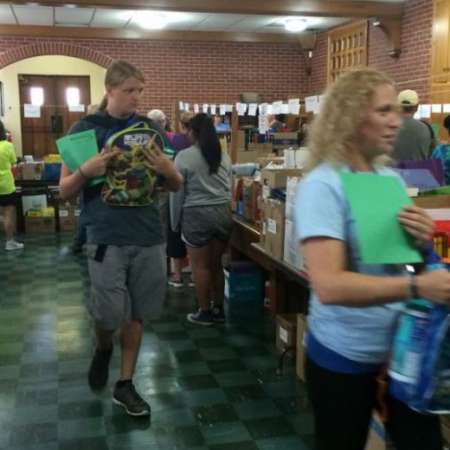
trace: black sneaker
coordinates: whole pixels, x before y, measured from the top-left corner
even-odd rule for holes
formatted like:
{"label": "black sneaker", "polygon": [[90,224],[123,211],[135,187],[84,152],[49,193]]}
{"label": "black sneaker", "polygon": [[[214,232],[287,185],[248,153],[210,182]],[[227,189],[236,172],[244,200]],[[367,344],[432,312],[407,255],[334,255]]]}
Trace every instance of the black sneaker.
{"label": "black sneaker", "polygon": [[137,393],[135,388],[132,382],[127,382],[121,385],[118,381],[115,386],[113,394],[113,401],[115,404],[123,407],[128,415],[139,417],[140,416],[149,416],[151,413],[150,405],[142,399],[142,397]]}
{"label": "black sneaker", "polygon": [[103,351],[96,349],[89,369],[88,376],[88,381],[90,386],[93,390],[97,390],[101,389],[105,387],[107,383],[109,372],[109,365],[113,349],[112,350],[112,346],[110,350]]}
{"label": "black sneaker", "polygon": [[213,321],[216,323],[224,323],[225,321],[225,316],[224,312],[223,307],[222,305],[216,305],[211,308],[212,315]]}

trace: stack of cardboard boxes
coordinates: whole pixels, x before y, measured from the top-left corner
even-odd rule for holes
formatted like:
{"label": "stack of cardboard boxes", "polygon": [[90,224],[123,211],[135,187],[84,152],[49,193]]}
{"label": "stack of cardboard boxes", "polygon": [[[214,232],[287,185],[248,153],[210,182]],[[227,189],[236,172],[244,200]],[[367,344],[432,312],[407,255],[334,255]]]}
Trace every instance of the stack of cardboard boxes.
{"label": "stack of cardboard boxes", "polygon": [[78,201],[74,202],[61,201],[59,204],[58,218],[59,220],[59,231],[72,231],[76,229],[80,212],[80,207]]}
{"label": "stack of cardboard boxes", "polygon": [[[274,169],[266,168],[261,171],[262,196],[263,200],[262,205],[262,213],[263,221],[261,243],[265,250],[275,258],[283,261],[290,265],[296,269],[301,270],[303,266],[303,262],[299,247],[294,224],[295,212],[295,198],[298,184],[303,173],[301,169]],[[280,190],[286,193],[286,200],[284,201],[274,198],[274,190]]]}

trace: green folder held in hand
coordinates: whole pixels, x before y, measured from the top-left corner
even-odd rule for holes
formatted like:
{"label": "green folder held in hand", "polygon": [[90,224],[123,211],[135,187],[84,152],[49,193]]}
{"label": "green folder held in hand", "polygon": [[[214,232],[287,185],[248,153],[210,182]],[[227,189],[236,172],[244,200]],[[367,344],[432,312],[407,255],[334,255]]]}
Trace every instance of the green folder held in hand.
{"label": "green folder held in hand", "polygon": [[345,193],[350,205],[352,217],[355,221],[357,237],[363,262],[367,264],[402,264],[422,262],[422,256],[415,246],[412,237],[407,233],[399,222],[398,216],[403,206],[412,204],[412,200],[408,196],[399,179],[394,176],[387,176],[370,173],[341,173],[340,175]]}
{"label": "green folder held in hand", "polygon": [[[82,132],[71,134],[57,140],[56,144],[62,159],[71,172],[75,171],[86,161],[98,154],[98,148],[95,130],[88,130]],[[91,179],[89,183],[90,186],[101,183],[105,180],[105,176],[100,176]]]}

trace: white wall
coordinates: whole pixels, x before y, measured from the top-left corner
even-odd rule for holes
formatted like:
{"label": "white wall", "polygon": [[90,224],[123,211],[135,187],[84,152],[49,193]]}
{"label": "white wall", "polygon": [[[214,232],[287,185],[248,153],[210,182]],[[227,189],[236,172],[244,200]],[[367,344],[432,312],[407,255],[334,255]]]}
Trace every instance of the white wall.
{"label": "white wall", "polygon": [[13,136],[13,142],[18,156],[22,155],[22,145],[18,74],[31,75],[59,75],[90,76],[91,103],[95,104],[100,102],[104,93],[104,77],[106,69],[94,63],[82,59],[65,56],[50,55],[28,58],[7,66],[0,70],[0,80],[3,84],[5,113],[2,119],[7,129],[10,130]]}

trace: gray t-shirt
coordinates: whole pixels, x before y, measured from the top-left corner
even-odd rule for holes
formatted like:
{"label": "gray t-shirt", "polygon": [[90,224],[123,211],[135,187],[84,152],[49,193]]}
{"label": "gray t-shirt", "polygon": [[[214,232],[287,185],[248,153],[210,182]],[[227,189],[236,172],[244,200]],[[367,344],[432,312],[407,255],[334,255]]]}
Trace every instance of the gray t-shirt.
{"label": "gray t-shirt", "polygon": [[[164,242],[162,231],[157,194],[153,199],[153,203],[147,206],[129,207],[108,205],[101,198],[101,186],[84,188],[82,196],[82,211],[83,221],[87,226],[87,243],[122,246],[126,245],[147,246],[159,245]],[[104,135],[110,130],[118,131],[130,126],[127,121],[116,119],[103,112],[100,112],[94,115],[96,124],[88,120],[91,116],[74,124],[69,132],[70,134],[91,129],[95,129],[99,146],[101,148]],[[141,120],[146,121],[153,127],[159,129],[156,125],[145,118]]]}
{"label": "gray t-shirt", "polygon": [[220,166],[216,174],[209,174],[209,167],[202,154],[200,148],[194,145],[189,148],[184,150],[177,155],[175,161],[175,165],[184,178],[184,186],[176,193],[171,195],[171,216],[172,228],[176,230],[180,219],[182,208],[217,205],[231,203],[231,176],[232,167],[230,158],[227,153],[222,152],[222,158]]}
{"label": "gray t-shirt", "polygon": [[394,160],[399,161],[422,160],[430,158],[431,154],[432,140],[431,133],[427,126],[422,122],[411,117],[404,118],[404,122],[399,132],[394,146],[393,157]]}

